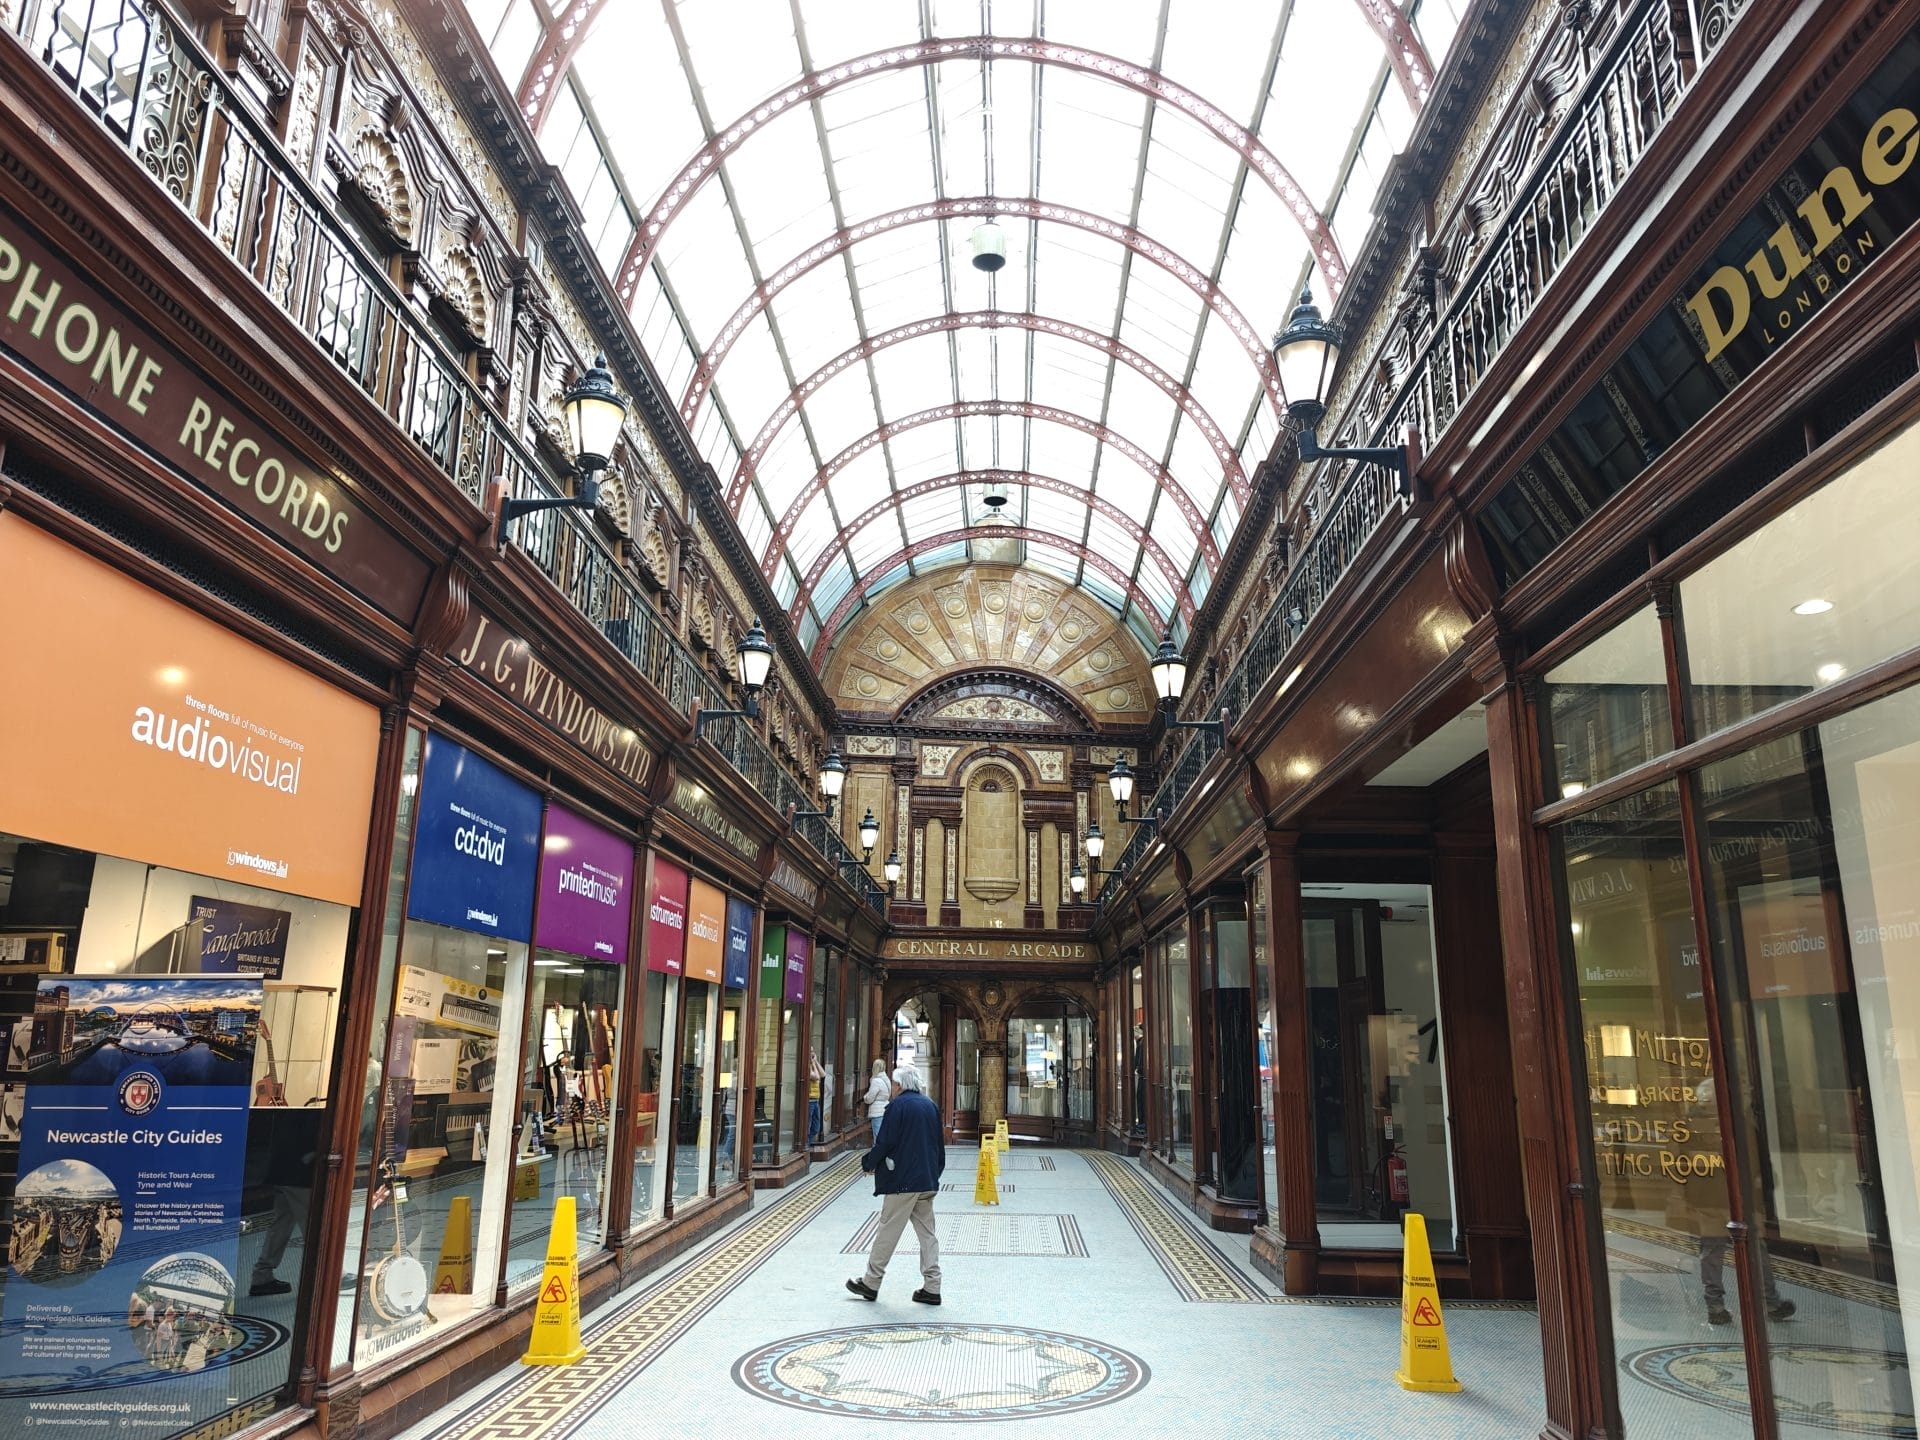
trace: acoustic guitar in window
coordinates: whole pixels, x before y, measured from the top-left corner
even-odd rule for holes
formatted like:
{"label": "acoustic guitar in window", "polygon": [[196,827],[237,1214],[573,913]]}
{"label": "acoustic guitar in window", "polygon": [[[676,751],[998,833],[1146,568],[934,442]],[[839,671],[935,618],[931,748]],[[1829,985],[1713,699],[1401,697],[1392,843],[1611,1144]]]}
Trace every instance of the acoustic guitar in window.
{"label": "acoustic guitar in window", "polygon": [[267,1073],[254,1083],[253,1105],[257,1107],[288,1107],[288,1102],[283,1085],[277,1073],[277,1063],[271,1033],[265,1021],[262,1017],[258,1024],[259,1034],[266,1044]]}

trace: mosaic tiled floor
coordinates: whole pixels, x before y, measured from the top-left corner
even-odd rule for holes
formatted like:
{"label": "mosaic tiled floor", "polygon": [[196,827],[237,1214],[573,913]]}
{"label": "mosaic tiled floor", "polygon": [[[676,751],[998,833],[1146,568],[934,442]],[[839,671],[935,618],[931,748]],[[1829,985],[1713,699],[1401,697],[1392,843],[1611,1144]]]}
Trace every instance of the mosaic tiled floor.
{"label": "mosaic tiled floor", "polygon": [[747,1354],[732,1369],[736,1382],[751,1392],[796,1408],[891,1420],[986,1420],[1058,1415],[1119,1401],[1148,1382],[1148,1367],[1136,1356],[1096,1341],[1019,1327],[964,1324],[898,1324],[867,1326],[793,1337]]}
{"label": "mosaic tiled floor", "polygon": [[[1077,1221],[1070,1215],[1055,1215],[961,1211],[936,1216],[936,1225],[942,1256],[1043,1257],[1086,1257],[1088,1252]],[[870,1249],[881,1219],[876,1211],[843,1248],[842,1253],[864,1255]],[[902,1240],[909,1253],[912,1249],[910,1230]]]}
{"label": "mosaic tiled floor", "polygon": [[[1398,1312],[1390,1305],[1274,1307],[1274,1288],[1247,1267],[1245,1238],[1202,1233],[1134,1162],[1069,1151],[1005,1157],[1038,1163],[991,1208],[971,1205],[972,1153],[955,1146],[947,1155],[956,1188],[934,1203],[944,1251],[941,1309],[912,1303],[911,1237],[877,1303],[848,1295],[843,1284],[860,1266],[842,1247],[874,1217],[872,1187],[849,1155],[785,1190],[760,1192],[747,1216],[588,1322],[585,1362],[570,1369],[503,1374],[400,1438],[404,1440],[865,1440],[907,1422],[914,1440],[977,1437],[979,1424],[1062,1418],[1122,1435],[1233,1434],[1276,1440],[1372,1440],[1405,1433],[1426,1440],[1489,1440],[1540,1433],[1538,1321],[1531,1314],[1448,1314],[1455,1369],[1467,1389],[1454,1396],[1408,1396],[1391,1379],[1398,1357]],[[1262,1364],[1223,1371],[1223,1358],[1258,1354]],[[989,1254],[971,1254],[973,1236],[995,1241]]]}

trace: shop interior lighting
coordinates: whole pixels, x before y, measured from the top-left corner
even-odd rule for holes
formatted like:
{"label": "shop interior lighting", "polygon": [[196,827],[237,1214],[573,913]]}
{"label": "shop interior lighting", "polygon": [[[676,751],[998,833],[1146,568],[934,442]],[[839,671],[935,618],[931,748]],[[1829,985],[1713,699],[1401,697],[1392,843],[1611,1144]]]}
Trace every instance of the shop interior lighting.
{"label": "shop interior lighting", "polygon": [[1322,448],[1317,439],[1317,427],[1324,416],[1332,378],[1337,370],[1343,336],[1340,327],[1325,320],[1312,301],[1310,290],[1303,289],[1297,306],[1286,326],[1273,340],[1273,350],[1283,399],[1290,417],[1298,427],[1296,442],[1301,463],[1325,459],[1350,459],[1379,465],[1397,473],[1400,493],[1409,499],[1413,493],[1413,463],[1409,446]]}
{"label": "shop interior lighting", "polygon": [[1847,667],[1839,662],[1829,662],[1820,666],[1815,673],[1818,680],[1823,684],[1835,682],[1847,674]]}
{"label": "shop interior lighting", "polygon": [[504,546],[510,524],[525,514],[553,508],[594,509],[597,505],[601,477],[606,469],[628,411],[627,401],[616,391],[604,355],[596,355],[593,365],[562,394],[562,405],[568,433],[574,446],[574,466],[579,479],[574,496],[527,498],[500,497],[496,531],[497,543]]}

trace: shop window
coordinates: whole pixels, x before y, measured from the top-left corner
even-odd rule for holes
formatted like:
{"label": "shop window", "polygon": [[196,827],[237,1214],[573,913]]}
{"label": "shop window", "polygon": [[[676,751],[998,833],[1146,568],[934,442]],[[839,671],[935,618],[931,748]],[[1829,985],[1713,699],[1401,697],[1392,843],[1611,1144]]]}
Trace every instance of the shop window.
{"label": "shop window", "polygon": [[1131,1134],[1144,1137],[1147,1127],[1147,1055],[1145,1033],[1145,996],[1144,967],[1136,964],[1131,971],[1130,985],[1131,1003],[1130,1020],[1133,1039],[1131,1053],[1130,1106]]}
{"label": "shop window", "polygon": [[844,1013],[841,1026],[840,1099],[845,1123],[856,1127],[865,1121],[865,1107],[859,1103],[870,1066],[865,1040],[868,998],[864,971],[850,964],[846,969]]}
{"label": "shop window", "polygon": [[1710,1045],[1676,785],[1665,783],[1555,828],[1566,890],[1566,945],[1571,958],[1584,1049],[1593,1175],[1605,1244],[1604,1255],[1613,1344],[1624,1375],[1621,1398],[1628,1436],[1673,1434],[1654,1417],[1672,1399],[1636,1381],[1635,1357],[1657,1357],[1667,1346],[1696,1346],[1709,1326],[1724,1327],[1730,1342],[1715,1349],[1715,1391],[1724,1402],[1745,1406],[1748,1380],[1734,1321],[1739,1295],[1728,1256],[1728,1198],[1715,1089],[1721,1069]]}
{"label": "shop window", "polygon": [[717,985],[690,977],[683,982],[679,1080],[674,1112],[675,1154],[673,1193],[677,1200],[688,1200],[705,1195],[713,1138],[713,1109],[709,1102]]}
{"label": "shop window", "polygon": [[1920,596],[1905,578],[1910,567],[1911,479],[1920,464],[1920,424],[1904,430],[1848,470],[1680,582],[1679,591],[1695,738],[1715,733],[1787,700],[1815,691],[1920,643]]}
{"label": "shop window", "polygon": [[808,1059],[806,1135],[809,1145],[821,1143],[831,1126],[830,1103],[835,1077],[827,1053],[827,1039],[833,1027],[831,974],[834,953],[822,946],[817,953],[811,981],[810,1040]]}
{"label": "shop window", "polygon": [[977,1021],[971,1016],[957,1016],[955,1023],[955,1084],[953,1110],[956,1117],[963,1113],[971,1115],[977,1127],[979,1108],[979,1054]]}
{"label": "shop window", "polygon": [[781,1092],[782,1102],[777,1140],[782,1158],[804,1148],[809,1086],[804,1081],[806,1057],[801,1053],[804,1041],[802,1030],[804,1006],[800,1000],[784,1000],[781,1009]]}
{"label": "shop window", "polygon": [[1398,1249],[1401,1216],[1410,1209],[1423,1215],[1435,1250],[1455,1248],[1453,1180],[1428,887],[1316,884],[1303,887],[1303,944],[1310,1065],[1309,1081],[1316,1210],[1323,1246]]}
{"label": "shop window", "polygon": [[1652,606],[1645,607],[1546,674],[1546,710],[1550,747],[1547,769],[1548,800],[1567,798],[1674,748],[1674,738],[1667,695],[1666,669],[1660,623]]}
{"label": "shop window", "polygon": [[1162,1097],[1160,1149],[1180,1168],[1192,1172],[1193,1075],[1190,970],[1187,936],[1184,923],[1161,939],[1159,996],[1164,1024],[1159,1055],[1159,1083]]}
{"label": "shop window", "polygon": [[1220,1198],[1249,1203],[1258,1203],[1261,1150],[1259,1139],[1259,1106],[1255,1083],[1256,1017],[1245,913],[1237,904],[1213,907],[1208,917],[1213,943],[1205,971],[1203,1025],[1206,1040],[1203,1049],[1212,1077],[1211,1092],[1215,1099],[1210,1115],[1210,1169]]}
{"label": "shop window", "polygon": [[[8,1190],[9,1264],[0,1286],[8,1334],[23,1334],[29,1304],[48,1300],[128,1317],[120,1365],[189,1405],[196,1424],[286,1385],[291,1352],[263,1342],[295,1324],[316,1161],[325,1151],[340,987],[354,913],[346,906],[0,833],[0,1042],[7,1052],[0,1084],[0,1170]],[[46,1109],[129,1109],[142,1073],[156,1075],[151,1133],[218,1137],[167,1144],[91,1145],[50,1135]],[[57,1375],[75,1417],[97,1408],[95,1434],[111,1430],[124,1390],[93,1390],[85,1377],[121,1334],[63,1351],[57,1324],[25,1357],[34,1375]],[[225,1366],[235,1382],[190,1393],[154,1372],[185,1372]],[[30,1425],[29,1400],[0,1396],[0,1425]]]}
{"label": "shop window", "polygon": [[604,1241],[610,1139],[614,1131],[620,1007],[624,967],[592,962],[544,947],[535,952],[520,1098],[512,1231],[507,1248],[506,1280],[510,1289],[534,1283],[542,1274],[555,1201],[562,1196],[574,1197],[578,1255],[582,1260],[600,1250]]}
{"label": "shop window", "polygon": [[778,993],[777,970],[774,995],[761,994],[757,1002],[756,1032],[754,1128],[752,1150],[753,1165],[771,1167],[779,1161],[780,1148],[777,1138],[782,1001]]}
{"label": "shop window", "polygon": [[1254,1101],[1257,1133],[1261,1159],[1259,1169],[1263,1205],[1270,1209],[1278,1204],[1277,1163],[1272,1096],[1273,1021],[1268,942],[1265,875],[1257,871],[1249,877],[1249,953],[1254,995],[1255,1052]]}
{"label": "shop window", "polygon": [[744,1031],[746,1020],[746,994],[741,989],[723,989],[720,996],[716,1065],[716,1106],[719,1118],[719,1134],[716,1142],[714,1176],[716,1187],[723,1188],[738,1179],[738,1150],[737,1123],[739,1090],[747,1078],[742,1072]]}
{"label": "shop window", "polygon": [[1914,1170],[1920,1147],[1920,906],[1920,690],[1911,689],[1704,770],[1701,841],[1714,968],[1726,1017],[1727,1069],[1736,1096],[1746,1209],[1761,1252],[1759,1310],[1781,1420],[1847,1414],[1859,1434],[1909,1434],[1914,1413],[1908,1359],[1920,1317],[1920,1198]]}
{"label": "shop window", "polygon": [[674,1034],[669,1007],[679,987],[675,980],[660,970],[646,970],[641,1012],[639,1068],[635,1098],[630,1227],[636,1231],[657,1222],[664,1214],[666,1195],[664,1162],[667,1138],[661,1130],[672,1097],[663,1091],[671,1058],[663,1050],[663,1039]]}

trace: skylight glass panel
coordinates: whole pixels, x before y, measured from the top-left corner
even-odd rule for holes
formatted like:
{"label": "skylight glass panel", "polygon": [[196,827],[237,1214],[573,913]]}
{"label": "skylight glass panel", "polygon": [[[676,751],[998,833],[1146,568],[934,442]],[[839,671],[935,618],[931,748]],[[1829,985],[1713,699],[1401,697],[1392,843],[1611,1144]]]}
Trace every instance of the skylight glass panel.
{"label": "skylight glass panel", "polygon": [[1098,441],[1091,435],[1056,423],[1040,421],[1031,426],[1029,446],[1029,468],[1082,488],[1090,487],[1099,447]]}
{"label": "skylight glass panel", "polygon": [[[921,574],[965,559],[968,552],[967,542],[961,541],[941,546],[927,552],[913,562]],[[906,577],[905,567],[890,571],[886,584],[891,585]],[[870,597],[877,591],[871,587],[868,592]]]}
{"label": "skylight glass panel", "polygon": [[475,30],[484,43],[490,44],[498,30],[508,10],[513,3],[525,4],[528,0],[464,0],[464,7]]}
{"label": "skylight glass panel", "polygon": [[772,530],[772,522],[759,498],[750,494],[736,515],[743,538],[750,553],[757,555],[763,552],[769,541]]}
{"label": "skylight glass panel", "polygon": [[966,523],[964,507],[965,486],[956,485],[912,498],[903,502],[899,512],[904,529],[910,538],[916,539],[959,527]]}
{"label": "skylight glass panel", "polygon": [[1241,448],[1242,469],[1251,477],[1256,467],[1265,460],[1270,453],[1280,428],[1280,419],[1271,406],[1263,401],[1253,412],[1246,441]]}
{"label": "skylight glass panel", "polygon": [[1285,12],[1282,8],[1248,4],[1204,4],[1171,5],[1160,67],[1168,78],[1199,94],[1244,125],[1250,123],[1265,75],[1265,67],[1272,43],[1276,16]]}
{"label": "skylight glass panel", "polygon": [[709,0],[675,0],[675,13],[691,59],[692,68],[704,90],[708,112],[717,127],[725,127],[800,73],[799,52],[793,40],[792,12],[786,0],[730,0],[725,4],[714,4]]}
{"label": "skylight glass panel", "polygon": [[1038,403],[1090,416],[1098,416],[1103,406],[1109,358],[1103,351],[1074,340],[1041,332],[1035,336],[1033,344],[1034,360],[1033,399]]}
{"label": "skylight glass panel", "polygon": [[1149,554],[1141,557],[1136,583],[1149,600],[1157,614],[1162,617],[1170,617],[1176,614],[1178,609],[1172,584],[1153,557]]}
{"label": "skylight glass panel", "polygon": [[1248,351],[1224,324],[1211,318],[1207,319],[1198,355],[1189,384],[1190,390],[1219,425],[1230,442],[1238,441],[1250,398],[1265,391],[1258,370]]}
{"label": "skylight glass panel", "polygon": [[1148,99],[1141,92],[1057,66],[1044,66],[1040,79],[1040,198],[1124,223],[1133,210],[1133,182],[1140,155],[1140,129],[1146,122]]}
{"label": "skylight glass panel", "polygon": [[1111,448],[1102,451],[1096,491],[1127,514],[1144,516],[1158,486],[1158,479],[1140,468],[1135,462]]}
{"label": "skylight glass panel", "polygon": [[1139,227],[1205,269],[1210,269],[1241,162],[1237,153],[1190,119],[1163,105],[1156,113],[1140,207]]}
{"label": "skylight glass panel", "polygon": [[803,567],[811,566],[826,546],[837,539],[838,527],[831,513],[826,495],[817,496],[804,507],[789,539],[787,554],[794,564]]}
{"label": "skylight glass panel", "polygon": [[658,4],[636,3],[602,4],[595,17],[593,35],[574,62],[574,73],[591,100],[594,113],[637,207],[650,207],[678,170],[706,139],[675,44]]}
{"label": "skylight glass panel", "polygon": [[1045,33],[1048,38],[1101,51],[1143,66],[1152,62],[1158,30],[1160,7],[1156,0],[1048,0],[1045,9]]}
{"label": "skylight glass panel", "polygon": [[571,141],[567,146],[564,159],[558,162],[562,176],[576,201],[583,201],[595,177],[602,158],[599,142],[585,123],[584,116],[580,116]]}
{"label": "skylight glass panel", "polygon": [[1222,464],[1198,427],[1183,415],[1176,431],[1169,468],[1181,485],[1204,513],[1210,509],[1217,490],[1226,482]]}
{"label": "skylight glass panel", "polygon": [[1053,574],[1071,583],[1079,572],[1078,556],[1062,549],[1058,545],[1030,539],[1026,547],[1026,561],[1028,565]]}
{"label": "skylight glass panel", "polygon": [[1136,265],[1129,280],[1129,300],[1123,315],[1118,339],[1175,379],[1185,373],[1191,354],[1199,313],[1198,304],[1189,312],[1184,324],[1177,319],[1156,311],[1142,293],[1143,267]]}
{"label": "skylight glass panel", "polygon": [[810,607],[822,614],[829,614],[853,585],[854,575],[844,554],[837,553],[829,563],[810,599]]}
{"label": "skylight glass panel", "polygon": [[1206,566],[1202,564],[1192,570],[1189,581],[1189,595],[1196,608],[1202,605],[1210,592],[1213,580]]}
{"label": "skylight glass panel", "polygon": [[872,361],[879,400],[886,413],[893,415],[908,414],[949,402],[953,399],[952,365],[946,334],[936,334],[890,347],[875,354]]}
{"label": "skylight glass panel", "polygon": [[566,165],[586,126],[586,117],[572,84],[560,84],[555,89],[539,135],[542,151],[549,162],[561,167],[564,173]]}
{"label": "skylight glass panel", "polygon": [[1336,181],[1347,143],[1361,112],[1371,104],[1374,82],[1385,53],[1358,4],[1297,4],[1290,10],[1280,61],[1263,118],[1261,135],[1309,197],[1322,204]]}
{"label": "skylight glass panel", "polygon": [[961,422],[962,450],[962,468],[983,469],[997,466],[994,442],[995,429],[991,417],[969,417]]}
{"label": "skylight glass panel", "polygon": [[716,473],[722,475],[723,479],[731,479],[732,468],[722,471],[716,458],[720,454],[726,439],[727,429],[724,414],[719,406],[707,405],[699,414],[694,435],[696,448],[715,465]]}
{"label": "skylight glass panel", "polygon": [[863,366],[854,365],[843,371],[813,393],[805,405],[805,412],[820,451],[826,455],[836,454],[878,427],[871,389]]}
{"label": "skylight glass panel", "polygon": [[937,258],[927,227],[914,225],[863,240],[854,247],[853,255],[863,311],[870,334],[943,312],[946,306]]}
{"label": "skylight glass panel", "polygon": [[1422,41],[1434,65],[1439,68],[1451,48],[1459,28],[1461,18],[1469,0],[1421,0],[1413,9],[1412,22],[1416,33]]}
{"label": "skylight glass panel", "polygon": [[792,606],[798,587],[798,576],[791,564],[784,561],[777,566],[773,587],[777,602],[784,608]]}
{"label": "skylight glass panel", "polygon": [[1129,605],[1123,621],[1144,647],[1150,651],[1157,646],[1160,630],[1158,622],[1148,616],[1136,605]]}
{"label": "skylight glass panel", "polygon": [[929,138],[924,71],[913,69],[882,74],[823,96],[819,103],[828,136],[834,178],[842,198],[842,212],[848,223],[856,223],[924,201],[933,191],[932,147]]}
{"label": "skylight glass panel", "polygon": [[961,399],[978,400],[995,398],[994,375],[995,353],[989,332],[979,329],[962,329],[951,332],[951,349],[957,374],[955,393]]}
{"label": "skylight glass panel", "polygon": [[1027,511],[1029,523],[1038,528],[1077,539],[1084,533],[1089,509],[1083,502],[1043,489],[1029,488],[1027,492]]}
{"label": "skylight glass panel", "polygon": [[883,48],[919,41],[920,33],[916,8],[899,4],[897,0],[802,0],[802,26],[813,64],[820,68]]}
{"label": "skylight glass panel", "polygon": [[794,423],[785,430],[758,463],[756,469],[760,484],[769,505],[777,513],[784,513],[811,481],[817,467],[802,427]]}
{"label": "skylight glass panel", "polygon": [[666,361],[665,351],[670,336],[678,337],[682,335],[679,319],[667,299],[656,267],[650,265],[639,278],[629,312],[644,348],[658,368]]}
{"label": "skylight glass panel", "polygon": [[764,318],[756,318],[729,352],[716,377],[730,410],[750,438],[783,401],[789,390],[785,371]]}
{"label": "skylight glass panel", "polygon": [[1124,600],[1123,591],[1098,569],[1089,566],[1080,580],[1081,586],[1095,598],[1117,613],[1123,608]]}
{"label": "skylight glass panel", "polygon": [[1368,125],[1337,203],[1332,209],[1331,220],[1334,233],[1345,254],[1354,255],[1358,253],[1374,223],[1373,204],[1393,155],[1392,148],[1376,116]]}
{"label": "skylight glass panel", "polygon": [[1115,369],[1112,385],[1109,424],[1124,437],[1156,457],[1164,451],[1172,422],[1177,412],[1176,402],[1134,368],[1120,366]]}
{"label": "skylight glass panel", "polygon": [[680,307],[699,343],[710,343],[739,302],[747,297],[755,283],[740,245],[738,233],[720,185],[708,185],[695,194],[675,224],[664,233],[661,258]]}
{"label": "skylight glass panel", "polygon": [[1127,252],[1119,243],[1063,225],[1043,225],[1036,250],[1035,307],[1039,314],[1109,334],[1118,308],[1122,269]]}
{"label": "skylight glass panel", "polygon": [[969,59],[950,59],[929,68],[941,127],[941,157],[945,193],[950,196],[974,196],[988,194],[981,64]]}
{"label": "skylight glass panel", "polygon": [[800,620],[796,634],[802,648],[810,649],[817,639],[821,630],[821,623],[810,609]]}
{"label": "skylight glass panel", "polygon": [[836,228],[818,139],[810,108],[798,105],[766,123],[750,140],[731,151],[723,169],[745,227],[763,261],[772,256],[783,258],[819,240]]}
{"label": "skylight glass panel", "polygon": [[517,89],[529,61],[541,38],[542,21],[530,0],[516,0],[508,8],[490,42],[488,48],[497,68],[512,88]]}
{"label": "skylight glass panel", "polygon": [[651,356],[669,395],[679,395],[692,376],[696,363],[696,355],[689,342],[669,348],[664,356],[657,351]]}
{"label": "skylight glass panel", "polygon": [[952,421],[940,421],[899,432],[887,445],[896,479],[902,486],[956,472],[962,469],[957,449],[957,433]]}
{"label": "skylight glass panel", "polygon": [[855,609],[854,614],[867,605],[871,605],[878,595],[912,576],[912,572],[906,562],[889,569],[884,576],[868,582],[863,589],[863,604]]}
{"label": "skylight glass panel", "polygon": [[[988,115],[987,138],[993,157],[994,194],[1032,194],[1031,185],[1035,66],[1024,62],[1000,61],[988,66],[991,91],[991,109]],[[1001,28],[1000,3],[995,3],[995,31],[1009,33]]]}
{"label": "skylight glass panel", "polygon": [[594,252],[603,272],[610,276],[614,274],[622,260],[637,228],[624,199],[610,214],[605,225],[594,242]]}
{"label": "skylight glass panel", "polygon": [[1238,510],[1230,493],[1223,497],[1222,504],[1212,523],[1212,531],[1217,547],[1224,552],[1230,543],[1238,521]]}
{"label": "skylight glass panel", "polygon": [[[1263,341],[1284,327],[1297,299],[1302,272],[1309,255],[1306,237],[1286,207],[1266,187],[1249,184],[1243,192],[1219,285]],[[1316,272],[1313,281],[1316,294],[1325,302],[1325,285]]]}
{"label": "skylight glass panel", "polygon": [[843,274],[836,259],[820,268],[838,282],[831,288],[822,287],[810,293],[795,285],[777,296],[765,312],[778,329],[795,382],[807,378],[861,342],[855,316],[849,304]]}
{"label": "skylight glass panel", "polygon": [[1174,566],[1182,573],[1186,571],[1198,549],[1198,542],[1178,507],[1164,502],[1157,506],[1149,533],[1167,554]]}
{"label": "skylight glass panel", "polygon": [[855,458],[836,474],[829,485],[835,506],[843,516],[850,517],[859,514],[890,494],[886,453],[878,445]]}
{"label": "skylight glass panel", "polygon": [[1139,539],[1121,523],[1105,513],[1093,512],[1088,519],[1086,543],[1090,549],[1126,569],[1131,567],[1132,558],[1139,548]]}
{"label": "skylight glass panel", "polygon": [[852,536],[849,546],[856,568],[864,572],[901,548],[899,523],[892,513],[884,513],[873,520]]}

